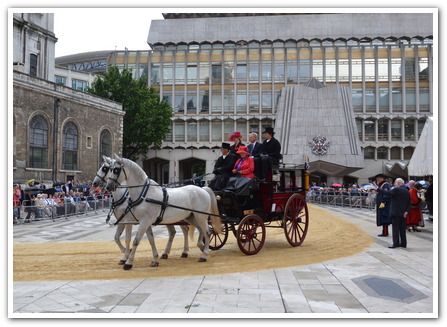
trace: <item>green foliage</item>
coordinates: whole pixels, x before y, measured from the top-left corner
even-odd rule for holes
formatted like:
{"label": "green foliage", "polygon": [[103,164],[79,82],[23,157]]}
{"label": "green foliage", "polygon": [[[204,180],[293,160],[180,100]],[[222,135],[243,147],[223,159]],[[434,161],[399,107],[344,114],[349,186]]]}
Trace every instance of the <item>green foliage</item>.
{"label": "green foliage", "polygon": [[169,105],[165,100],[160,102],[159,95],[155,88],[147,86],[147,81],[142,78],[138,80],[132,79],[132,70],[124,69],[121,73],[117,66],[111,66],[104,76],[98,76],[92,84],[92,87],[87,89],[87,92],[99,96],[121,103],[125,112],[123,132],[123,157],[133,160],[135,160],[139,157],[146,158],[147,151],[151,148],[155,149],[159,149],[163,140],[170,131],[172,111]]}

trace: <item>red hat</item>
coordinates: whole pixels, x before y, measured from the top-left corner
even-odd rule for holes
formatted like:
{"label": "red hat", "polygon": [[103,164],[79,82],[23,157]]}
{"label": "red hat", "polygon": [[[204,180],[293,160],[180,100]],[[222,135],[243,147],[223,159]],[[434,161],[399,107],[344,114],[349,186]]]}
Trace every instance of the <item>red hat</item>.
{"label": "red hat", "polygon": [[242,134],[239,132],[233,132],[230,137],[229,139],[230,141],[234,141],[235,136],[236,137],[240,139],[242,139]]}
{"label": "red hat", "polygon": [[237,154],[246,153],[248,155],[250,154],[247,146],[240,146],[237,152],[236,152]]}

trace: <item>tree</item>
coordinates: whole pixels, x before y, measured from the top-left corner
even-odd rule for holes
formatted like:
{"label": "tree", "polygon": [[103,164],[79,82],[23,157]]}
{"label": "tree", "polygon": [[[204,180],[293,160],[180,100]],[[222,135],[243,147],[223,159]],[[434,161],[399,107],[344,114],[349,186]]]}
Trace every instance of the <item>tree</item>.
{"label": "tree", "polygon": [[159,149],[163,140],[170,131],[172,112],[171,108],[168,103],[164,100],[160,102],[157,90],[153,87],[149,88],[145,78],[133,79],[131,69],[124,69],[121,73],[117,66],[111,66],[104,76],[98,76],[93,83],[91,87],[87,88],[87,92],[99,96],[121,103],[125,112],[124,118],[123,135],[123,157],[130,159],[135,161],[138,157],[146,158],[147,151],[151,148],[155,149]]}

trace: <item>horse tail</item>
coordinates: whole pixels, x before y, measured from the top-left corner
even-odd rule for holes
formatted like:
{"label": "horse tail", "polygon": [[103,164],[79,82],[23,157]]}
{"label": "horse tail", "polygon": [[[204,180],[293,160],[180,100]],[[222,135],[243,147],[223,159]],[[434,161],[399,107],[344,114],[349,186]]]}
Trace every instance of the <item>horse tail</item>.
{"label": "horse tail", "polygon": [[188,234],[191,241],[195,240],[194,239],[195,228],[194,226],[190,224],[189,226],[188,224]]}
{"label": "horse tail", "polygon": [[218,233],[222,232],[222,228],[219,209],[218,208],[217,201],[214,193],[212,189],[208,187],[203,187],[204,190],[206,190],[210,197],[211,203],[211,211],[212,215],[210,215],[211,223],[213,228],[216,233]]}

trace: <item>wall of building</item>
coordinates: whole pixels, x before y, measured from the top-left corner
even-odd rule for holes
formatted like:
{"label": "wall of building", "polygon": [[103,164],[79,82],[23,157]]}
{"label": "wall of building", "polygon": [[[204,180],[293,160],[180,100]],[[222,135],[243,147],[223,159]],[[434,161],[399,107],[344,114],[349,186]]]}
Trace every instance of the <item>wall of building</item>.
{"label": "wall of building", "polygon": [[[27,180],[32,179],[48,181],[66,181],[69,176],[73,176],[75,180],[87,181],[93,179],[102,161],[100,150],[100,136],[102,131],[107,130],[111,133],[112,144],[109,155],[114,153],[121,154],[123,138],[122,131],[124,114],[121,104],[55,84],[55,83],[36,78],[14,71],[13,86],[13,170],[15,180]],[[30,166],[30,123],[36,115],[42,116],[48,124],[47,166],[40,168]],[[62,165],[63,141],[63,127],[68,122],[72,122],[78,129],[77,145],[77,170],[66,170]],[[54,153],[56,160],[52,161]]]}

